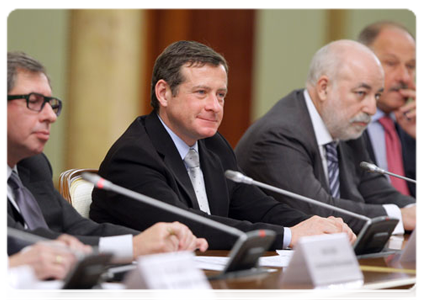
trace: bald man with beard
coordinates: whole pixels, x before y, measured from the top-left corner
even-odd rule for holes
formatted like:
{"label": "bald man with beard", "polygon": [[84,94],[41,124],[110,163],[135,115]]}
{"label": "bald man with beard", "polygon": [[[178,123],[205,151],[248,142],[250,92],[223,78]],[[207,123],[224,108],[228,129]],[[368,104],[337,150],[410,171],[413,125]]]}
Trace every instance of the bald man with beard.
{"label": "bald man with beard", "polygon": [[[314,56],[311,63],[305,89],[296,90],[277,102],[271,110],[249,128],[241,139],[235,150],[241,169],[249,176],[257,180],[372,218],[387,215],[401,219],[394,232],[403,233],[404,229],[411,230],[415,228],[415,214],[410,214],[407,205],[415,203],[415,199],[402,195],[393,188],[383,175],[366,172],[359,167],[360,161],[369,161],[369,156],[365,148],[364,140],[360,137],[376,111],[376,102],[381,96],[384,86],[384,72],[379,60],[371,50],[358,42],[347,40],[341,40],[330,43],[319,50]],[[333,215],[341,217],[356,233],[363,227],[363,221],[326,209],[294,200],[289,200],[278,194],[266,191],[278,200],[305,212],[325,216]]]}

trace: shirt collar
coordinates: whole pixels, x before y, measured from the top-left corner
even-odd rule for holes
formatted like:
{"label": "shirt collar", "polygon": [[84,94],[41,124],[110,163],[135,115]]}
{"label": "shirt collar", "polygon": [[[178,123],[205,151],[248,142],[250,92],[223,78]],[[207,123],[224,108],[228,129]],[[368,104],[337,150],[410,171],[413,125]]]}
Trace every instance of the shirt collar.
{"label": "shirt collar", "polygon": [[18,173],[17,169],[17,165],[15,165],[12,169],[7,163],[7,180],[9,179],[13,171],[16,171],[14,172]]}
{"label": "shirt collar", "polygon": [[[376,114],[372,116],[371,122],[373,123],[378,122],[380,118],[384,117],[386,114],[378,108],[377,109]],[[388,116],[394,121],[396,121],[395,115],[394,113],[390,113]]]}
{"label": "shirt collar", "polygon": [[307,107],[312,123],[314,132],[319,146],[322,146],[328,143],[335,141],[330,134],[325,124],[317,110],[306,88],[304,91],[304,95],[306,102]]}
{"label": "shirt collar", "polygon": [[157,115],[159,119],[170,136],[176,147],[182,159],[183,160],[191,148],[195,149],[198,154],[198,140],[193,146],[189,146],[178,136],[168,127],[160,117],[161,116]]}

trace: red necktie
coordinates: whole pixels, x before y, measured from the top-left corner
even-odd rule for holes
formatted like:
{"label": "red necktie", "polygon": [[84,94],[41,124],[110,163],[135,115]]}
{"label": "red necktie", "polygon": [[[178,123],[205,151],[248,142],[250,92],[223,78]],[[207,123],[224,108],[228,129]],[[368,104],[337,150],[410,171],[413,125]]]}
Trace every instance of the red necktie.
{"label": "red necktie", "polygon": [[[385,116],[379,119],[380,124],[383,126],[385,133],[386,157],[387,157],[388,171],[398,175],[405,176],[403,164],[402,153],[400,141],[396,131],[394,123],[392,119],[388,116]],[[410,195],[406,182],[402,179],[390,176],[391,184],[400,192],[405,195]]]}

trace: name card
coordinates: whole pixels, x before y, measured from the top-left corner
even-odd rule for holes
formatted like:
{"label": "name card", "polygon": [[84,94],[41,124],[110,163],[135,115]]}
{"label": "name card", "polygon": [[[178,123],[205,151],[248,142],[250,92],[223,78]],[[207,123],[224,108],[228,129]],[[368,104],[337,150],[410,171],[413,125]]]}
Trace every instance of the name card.
{"label": "name card", "polygon": [[140,256],[137,261],[137,267],[125,278],[124,283],[128,289],[211,289],[210,285],[205,275],[196,265],[194,259],[195,255],[191,252],[175,252],[171,253],[159,254],[152,255]]}
{"label": "name card", "polygon": [[340,288],[355,288],[360,287],[363,283],[363,275],[359,267],[358,261],[346,235],[342,234],[320,235],[316,236],[304,237],[299,240],[292,258],[287,268],[282,277],[282,285],[288,287],[304,286],[321,287],[336,287],[338,284]]}
{"label": "name card", "polygon": [[410,236],[403,250],[402,251],[399,261],[403,264],[412,263],[416,264],[416,229],[415,229]]}

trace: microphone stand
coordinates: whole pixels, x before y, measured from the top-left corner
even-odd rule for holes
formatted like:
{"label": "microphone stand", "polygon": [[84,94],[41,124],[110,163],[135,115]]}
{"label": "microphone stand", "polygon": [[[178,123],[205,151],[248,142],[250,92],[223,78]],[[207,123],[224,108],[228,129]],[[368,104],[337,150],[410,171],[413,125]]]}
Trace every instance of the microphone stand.
{"label": "microphone stand", "polygon": [[360,167],[361,167],[369,172],[384,174],[385,175],[386,174],[390,176],[396,177],[412,183],[417,184],[416,180],[399,175],[385,170],[380,168],[373,164],[366,162],[364,162],[364,161],[360,163]]}

